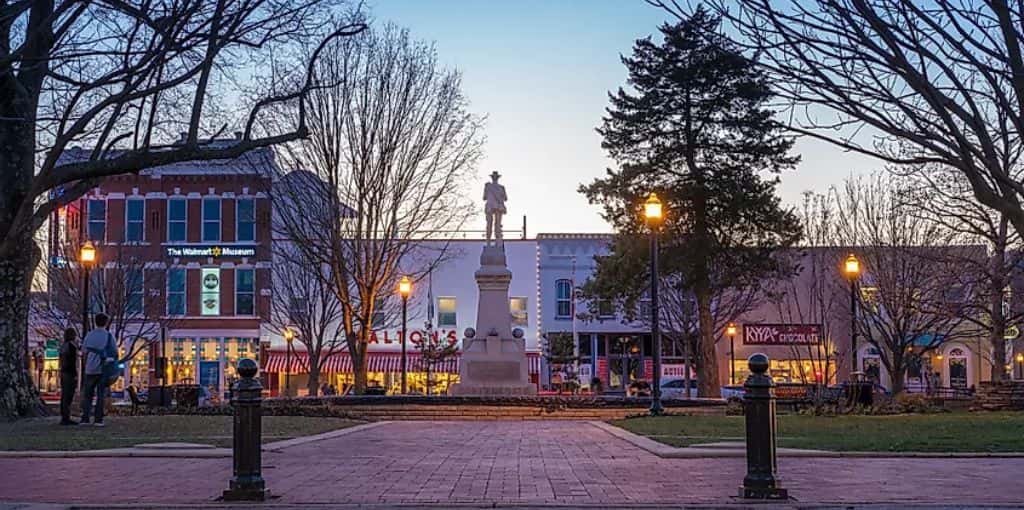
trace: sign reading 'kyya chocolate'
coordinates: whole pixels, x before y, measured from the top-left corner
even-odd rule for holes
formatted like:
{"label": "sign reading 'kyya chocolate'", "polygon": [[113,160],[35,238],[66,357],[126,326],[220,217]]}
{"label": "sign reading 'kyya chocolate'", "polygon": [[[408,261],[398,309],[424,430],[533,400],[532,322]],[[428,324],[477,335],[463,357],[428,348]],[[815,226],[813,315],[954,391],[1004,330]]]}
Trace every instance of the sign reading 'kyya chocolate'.
{"label": "sign reading 'kyya chocolate'", "polygon": [[804,345],[819,344],[821,336],[821,328],[819,324],[743,324],[743,344],[748,345]]}
{"label": "sign reading 'kyya chocolate'", "polygon": [[166,246],[166,256],[171,257],[253,257],[257,254],[255,246],[217,245],[179,245],[179,246]]}

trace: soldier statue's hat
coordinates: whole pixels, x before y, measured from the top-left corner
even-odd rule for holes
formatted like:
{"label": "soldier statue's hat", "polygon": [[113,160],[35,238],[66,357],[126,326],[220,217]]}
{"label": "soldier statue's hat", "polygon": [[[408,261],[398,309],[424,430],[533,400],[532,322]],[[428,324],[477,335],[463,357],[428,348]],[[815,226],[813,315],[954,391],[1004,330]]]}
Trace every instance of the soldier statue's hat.
{"label": "soldier statue's hat", "polygon": [[493,171],[490,175],[490,177],[495,178],[500,178],[501,176],[501,174],[496,171]]}

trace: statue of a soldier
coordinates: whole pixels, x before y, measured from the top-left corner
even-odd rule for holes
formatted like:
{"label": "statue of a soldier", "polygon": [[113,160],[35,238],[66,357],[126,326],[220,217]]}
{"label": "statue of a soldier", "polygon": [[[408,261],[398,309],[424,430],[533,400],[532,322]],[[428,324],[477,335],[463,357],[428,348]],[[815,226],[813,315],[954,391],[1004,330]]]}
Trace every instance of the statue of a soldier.
{"label": "statue of a soldier", "polygon": [[493,240],[496,245],[503,247],[502,217],[507,211],[505,205],[507,198],[505,187],[497,182],[501,176],[496,170],[490,176],[492,181],[485,184],[483,198],[485,202],[486,228],[486,240],[489,245]]}

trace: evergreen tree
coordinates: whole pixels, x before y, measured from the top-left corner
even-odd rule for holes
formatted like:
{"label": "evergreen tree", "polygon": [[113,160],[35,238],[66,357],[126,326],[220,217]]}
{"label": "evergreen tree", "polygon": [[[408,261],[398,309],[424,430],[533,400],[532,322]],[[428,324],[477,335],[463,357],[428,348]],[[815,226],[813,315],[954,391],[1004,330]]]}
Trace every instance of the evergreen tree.
{"label": "evergreen tree", "polygon": [[649,192],[656,192],[665,204],[666,217],[660,231],[661,280],[667,283],[666,293],[691,293],[695,301],[698,329],[695,360],[701,396],[719,395],[719,380],[715,344],[723,322],[733,318],[754,300],[726,303],[731,297],[750,296],[763,280],[785,269],[772,252],[795,243],[800,237],[799,221],[793,213],[782,208],[775,192],[779,171],[793,167],[800,158],[788,154],[794,141],[784,136],[767,104],[773,95],[764,74],[719,32],[720,20],[699,8],[689,19],[659,27],[664,40],[658,45],[650,37],[636,41],[632,56],[621,58],[629,73],[628,88],[609,95],[611,104],[598,131],[603,137],[602,145],[620,167],[580,189],[592,203],[603,206],[603,215],[619,232],[609,256],[598,259],[598,270],[585,289],[592,295],[613,299],[629,310],[647,289],[646,277],[648,250],[641,234],[647,231],[639,208]]}

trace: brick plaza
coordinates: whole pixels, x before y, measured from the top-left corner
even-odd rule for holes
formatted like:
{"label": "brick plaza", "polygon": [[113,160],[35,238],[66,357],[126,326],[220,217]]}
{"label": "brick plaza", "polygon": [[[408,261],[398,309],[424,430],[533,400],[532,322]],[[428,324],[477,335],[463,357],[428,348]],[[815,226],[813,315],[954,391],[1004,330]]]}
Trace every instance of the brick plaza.
{"label": "brick plaza", "polygon": [[[585,422],[506,421],[478,422],[392,422],[332,439],[304,444],[264,455],[264,475],[277,503],[300,504],[413,504],[608,505],[737,503],[733,497],[745,471],[743,458],[662,459]],[[878,458],[781,458],[779,467],[784,485],[800,503],[1020,504],[1024,499],[1024,487],[1017,481],[1024,470],[1024,458]],[[0,502],[201,504],[213,502],[229,482],[231,459],[161,458],[1,458]]]}

